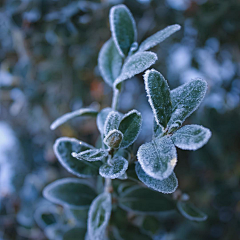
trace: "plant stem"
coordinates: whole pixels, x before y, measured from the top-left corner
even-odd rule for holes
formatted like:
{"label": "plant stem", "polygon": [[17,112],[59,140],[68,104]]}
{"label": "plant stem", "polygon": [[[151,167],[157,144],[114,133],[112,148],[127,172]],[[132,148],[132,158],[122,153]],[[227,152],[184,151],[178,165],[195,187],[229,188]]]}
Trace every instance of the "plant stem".
{"label": "plant stem", "polygon": [[120,90],[116,89],[114,89],[113,93],[112,104],[112,108],[113,110],[117,110],[118,102],[119,100]]}

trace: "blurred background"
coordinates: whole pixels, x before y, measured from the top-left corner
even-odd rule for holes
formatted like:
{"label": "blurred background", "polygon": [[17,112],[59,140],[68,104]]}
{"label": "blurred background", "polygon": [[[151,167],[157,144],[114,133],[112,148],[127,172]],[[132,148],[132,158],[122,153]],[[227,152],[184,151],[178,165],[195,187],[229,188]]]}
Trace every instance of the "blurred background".
{"label": "blurred background", "polygon": [[[200,124],[211,129],[213,135],[208,144],[196,152],[178,151],[179,161],[176,170],[181,191],[189,194],[191,201],[208,215],[208,221],[201,223],[194,223],[180,216],[153,221],[152,225],[157,226],[158,235],[157,239],[165,240],[180,239],[211,239],[230,240],[240,239],[240,103],[240,0],[221,1],[217,0],[100,0],[94,1],[44,0],[1,0],[0,5],[0,240],[49,239],[51,234],[43,230],[45,226],[40,218],[41,208],[48,206],[61,216],[61,209],[55,208],[42,198],[42,188],[55,179],[71,176],[58,162],[53,152],[52,146],[56,138],[62,136],[75,137],[94,145],[99,134],[94,119],[75,118],[52,132],[49,127],[52,121],[63,114],[93,104],[102,108],[110,105],[112,91],[101,79],[97,65],[98,52],[103,44],[110,36],[108,16],[110,7],[119,3],[125,3],[132,12],[137,23],[138,33],[138,42],[169,25],[177,23],[181,25],[182,29],[155,48],[159,59],[154,67],[166,77],[172,89],[196,77],[200,77],[208,81],[208,91],[202,106],[185,122]],[[123,113],[135,108],[142,112],[144,119],[143,130],[138,139],[138,145],[151,139],[152,115],[144,90],[142,74],[126,82],[121,96],[120,109]],[[47,218],[51,223],[57,219]]]}

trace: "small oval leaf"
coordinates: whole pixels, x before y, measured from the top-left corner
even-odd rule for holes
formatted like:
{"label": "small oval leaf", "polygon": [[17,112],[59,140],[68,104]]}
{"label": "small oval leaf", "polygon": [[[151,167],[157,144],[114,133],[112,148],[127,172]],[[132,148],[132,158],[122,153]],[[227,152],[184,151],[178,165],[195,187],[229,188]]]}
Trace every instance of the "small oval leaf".
{"label": "small oval leaf", "polygon": [[99,130],[102,135],[104,134],[104,127],[108,114],[113,110],[110,108],[105,108],[101,110],[99,114],[98,112],[96,123],[97,121],[97,126]]}
{"label": "small oval leaf", "polygon": [[111,130],[118,129],[119,124],[121,119],[121,114],[116,111],[111,111],[108,115],[105,122],[104,127],[104,131],[105,137]]}
{"label": "small oval leaf", "polygon": [[196,150],[200,148],[207,143],[211,136],[211,131],[208,129],[204,127],[197,125],[188,125],[184,126],[178,130],[172,135],[172,139],[176,147],[177,147],[184,150]]}
{"label": "small oval leaf", "polygon": [[112,132],[111,130],[105,138],[104,137],[104,142],[108,147],[113,148],[118,148],[121,143],[123,138],[123,134],[120,131],[116,130],[112,130]]}
{"label": "small oval leaf", "polygon": [[102,177],[107,178],[113,179],[121,177],[126,171],[128,167],[128,161],[122,157],[118,156],[117,156],[113,158],[110,163],[107,163],[102,165],[99,170],[99,173]]}
{"label": "small oval leaf", "polygon": [[76,209],[85,209],[89,207],[92,201],[96,196],[96,192],[95,191],[87,181],[82,180],[74,178],[66,178],[58,180],[57,180],[44,188],[43,193],[44,197],[50,201],[56,204],[58,204],[66,207],[70,207]]}
{"label": "small oval leaf", "polygon": [[177,189],[178,185],[178,181],[174,172],[167,178],[163,180],[159,180],[151,177],[146,174],[141,167],[141,166],[138,162],[135,167],[136,172],[139,179],[141,181],[148,187],[153,189],[159,192],[161,192],[165,194],[169,194],[174,192]]}
{"label": "small oval leaf", "polygon": [[73,152],[72,151],[72,156],[75,158],[80,159],[78,160],[85,161],[83,160],[91,162],[97,161],[101,161],[106,157],[108,156],[108,151],[101,149],[90,149],[79,153]]}

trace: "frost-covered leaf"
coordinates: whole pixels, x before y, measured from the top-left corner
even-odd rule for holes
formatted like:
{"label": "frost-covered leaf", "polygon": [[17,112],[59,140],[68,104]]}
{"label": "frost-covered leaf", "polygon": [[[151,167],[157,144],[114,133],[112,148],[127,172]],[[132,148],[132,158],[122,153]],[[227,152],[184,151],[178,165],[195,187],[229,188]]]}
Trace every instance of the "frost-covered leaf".
{"label": "frost-covered leaf", "polygon": [[175,203],[170,199],[169,199],[164,195],[158,192],[152,190],[148,188],[146,188],[139,186],[135,186],[133,187],[127,188],[127,190],[122,192],[120,195],[119,199],[119,203],[120,207],[127,211],[133,211],[139,213],[153,213],[167,211],[176,209],[175,208]]}
{"label": "frost-covered leaf", "polygon": [[119,125],[119,128],[118,128],[123,134],[123,139],[121,143],[120,148],[126,148],[135,142],[139,134],[141,129],[142,121],[141,113],[136,110],[133,110],[124,115]]}
{"label": "frost-covered leaf", "polygon": [[118,77],[114,83],[114,87],[117,88],[119,88],[121,82],[125,81],[125,80],[130,78],[144,71],[154,64],[155,63],[157,59],[157,55],[155,53],[148,51],[144,52],[140,52],[136,53],[130,57],[128,59],[123,66],[122,69],[120,76]]}
{"label": "frost-covered leaf", "polygon": [[146,72],[144,76],[145,87],[150,105],[154,114],[155,120],[157,124],[162,126],[165,128],[171,116],[172,112],[172,107],[170,95],[170,90],[167,82],[161,73],[153,69],[146,71]]}
{"label": "frost-covered leaf", "polygon": [[117,156],[113,158],[110,163],[106,163],[101,166],[99,170],[99,174],[103,177],[105,178],[109,178],[114,179],[119,177],[123,175],[126,171],[128,167],[128,161],[122,157],[118,156]]}
{"label": "frost-covered leaf", "polygon": [[109,86],[113,86],[113,83],[120,74],[121,69],[122,65],[122,58],[119,53],[117,49],[113,40],[109,39],[103,46],[100,51],[98,59],[98,65],[101,75],[104,80]]}
{"label": "frost-covered leaf", "polygon": [[137,35],[136,24],[131,13],[128,8],[124,5],[120,4],[122,5],[118,5],[111,8],[109,16],[110,24],[110,28],[112,33],[112,37],[118,50],[120,55],[124,57],[128,55],[130,49],[132,44],[137,40]]}
{"label": "frost-covered leaf", "polygon": [[77,227],[74,227],[70,229],[63,234],[62,240],[77,240],[84,239],[86,233],[86,229],[80,226],[75,226]]}
{"label": "frost-covered leaf", "polygon": [[69,228],[65,225],[58,223],[53,223],[55,224],[48,225],[44,230],[44,234],[46,235],[47,239],[52,240],[62,240],[62,236],[68,229]]}
{"label": "frost-covered leaf", "polygon": [[178,185],[178,181],[174,172],[167,178],[163,180],[159,180],[151,177],[146,174],[142,169],[140,164],[138,162],[135,167],[136,172],[139,179],[147,186],[159,192],[161,192],[167,194],[173,193],[176,189]]}
{"label": "frost-covered leaf", "polygon": [[162,135],[163,134],[163,130],[164,130],[162,126],[158,125],[155,120],[155,119],[154,117],[153,128],[153,135],[155,138]]}
{"label": "frost-covered leaf", "polygon": [[172,139],[175,145],[176,146],[184,150],[196,150],[200,148],[207,143],[209,139],[211,136],[211,131],[208,129],[204,127],[197,125],[187,125],[185,126],[184,126],[178,130],[172,135]]}
{"label": "frost-covered leaf", "polygon": [[118,148],[121,143],[123,138],[123,134],[118,130],[115,129],[115,130],[110,131],[106,137],[105,135],[104,142],[108,147],[113,148]]}
{"label": "frost-covered leaf", "polygon": [[98,175],[99,168],[101,164],[102,163],[96,162],[92,162],[92,163],[85,161],[80,161],[72,156],[72,152],[74,152],[78,153],[86,150],[93,149],[93,146],[78,140],[74,138],[63,137],[58,139],[57,139],[54,145],[54,151],[59,161],[62,165],[65,168],[71,173],[79,177],[90,177]]}
{"label": "frost-covered leaf", "polygon": [[96,117],[98,113],[99,112],[94,109],[88,108],[83,108],[72,112],[64,114],[64,115],[57,119],[51,124],[50,129],[53,130],[54,130],[61,125],[71,119],[80,116],[89,116]]}
{"label": "frost-covered leaf", "polygon": [[172,173],[177,161],[177,156],[176,149],[170,137],[166,136],[161,138],[157,138],[148,143],[141,145],[139,149],[137,154],[138,160],[141,165],[142,169],[150,176],[159,180],[162,180],[169,177]]}
{"label": "frost-covered leaf", "polygon": [[177,31],[180,30],[181,26],[177,24],[166,27],[162,30],[159,31],[148,38],[141,43],[139,47],[139,51],[143,51],[148,50],[153,47],[162,42],[167,38]]}
{"label": "frost-covered leaf", "polygon": [[104,131],[105,137],[111,130],[118,129],[119,124],[121,119],[121,114],[116,111],[111,111],[108,115],[105,122],[104,127]]}
{"label": "frost-covered leaf", "polygon": [[101,161],[106,157],[108,156],[108,151],[101,149],[90,149],[79,153],[73,152],[72,151],[72,155],[73,157],[78,159],[82,161],[83,160],[91,162],[97,161]]}
{"label": "frost-covered leaf", "polygon": [[172,111],[172,115],[170,120],[168,124],[168,128],[173,130],[178,128],[178,127],[182,125],[183,121],[189,116],[197,109],[204,97],[207,90],[207,82],[201,79],[195,79],[171,91]]}
{"label": "frost-covered leaf", "polygon": [[102,193],[96,198],[95,198],[90,207],[88,217],[88,235],[89,239],[94,240],[104,240],[106,235],[105,231],[109,221],[111,213],[112,206],[110,193]]}
{"label": "frost-covered leaf", "polygon": [[193,221],[205,221],[207,219],[207,215],[201,211],[192,204],[188,202],[179,201],[177,204],[177,207],[181,214],[186,218]]}
{"label": "frost-covered leaf", "polygon": [[105,108],[101,110],[99,114],[98,112],[96,123],[97,121],[97,126],[101,134],[104,134],[104,128],[105,122],[107,118],[108,114],[113,110],[110,108]]}
{"label": "frost-covered leaf", "polygon": [[85,209],[89,207],[92,201],[96,196],[96,192],[86,180],[82,180],[74,178],[65,178],[63,179],[57,180],[44,188],[43,193],[44,197],[53,203],[72,208],[77,209]]}

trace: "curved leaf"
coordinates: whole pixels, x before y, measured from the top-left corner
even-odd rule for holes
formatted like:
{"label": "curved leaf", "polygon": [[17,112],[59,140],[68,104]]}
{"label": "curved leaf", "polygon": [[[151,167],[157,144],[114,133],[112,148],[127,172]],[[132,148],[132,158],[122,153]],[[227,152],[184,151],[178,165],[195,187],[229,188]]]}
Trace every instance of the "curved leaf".
{"label": "curved leaf", "polygon": [[181,29],[181,26],[177,24],[166,27],[162,30],[159,31],[148,38],[141,43],[139,47],[139,51],[143,51],[148,50],[153,47],[162,42],[167,38],[177,31]]}
{"label": "curved leaf", "polygon": [[54,145],[54,150],[55,154],[62,165],[65,168],[71,173],[77,176],[82,177],[90,177],[98,175],[99,168],[101,164],[101,163],[97,162],[89,163],[91,162],[84,161],[80,161],[72,156],[72,152],[81,152],[86,150],[93,149],[93,146],[90,145],[78,140],[74,138],[63,137],[58,139],[57,139]]}
{"label": "curved leaf", "polygon": [[118,129],[119,124],[121,119],[121,114],[116,111],[111,111],[108,115],[105,122],[104,127],[104,134],[107,135],[111,130]]}
{"label": "curved leaf", "polygon": [[126,171],[128,167],[128,161],[122,157],[118,156],[117,156],[113,158],[111,163],[107,163],[101,166],[99,170],[99,173],[102,177],[107,178],[113,179],[121,177]]}
{"label": "curved leaf", "polygon": [[127,56],[131,47],[131,46],[137,39],[137,35],[136,24],[131,13],[128,8],[124,5],[120,4],[122,5],[118,5],[111,8],[109,16],[110,24],[110,28],[112,33],[112,37],[117,49],[118,49],[119,53],[122,57]]}
{"label": "curved leaf", "polygon": [[85,161],[83,160],[91,162],[97,161],[101,161],[108,156],[108,151],[101,149],[90,149],[85,151],[79,152],[81,153],[72,152],[72,156],[75,158],[80,159],[78,160]]}
{"label": "curved leaf", "polygon": [[110,108],[105,108],[101,110],[99,114],[98,112],[96,123],[97,121],[97,126],[101,134],[104,134],[104,127],[108,114],[113,110]]}
{"label": "curved leaf", "polygon": [[71,119],[80,116],[91,116],[96,117],[98,113],[99,112],[94,109],[88,108],[83,108],[72,112],[64,114],[64,115],[57,119],[51,124],[50,129],[53,130],[54,130],[61,125]]}
{"label": "curved leaf", "polygon": [[211,136],[211,131],[208,129],[204,127],[197,125],[188,125],[184,126],[178,130],[172,135],[172,139],[175,145],[176,146],[184,150],[196,150],[200,148],[207,143]]}
{"label": "curved leaf", "polygon": [[166,136],[161,138],[157,138],[148,143],[141,145],[139,149],[137,154],[138,160],[141,165],[142,169],[150,176],[159,180],[162,180],[169,177],[172,173],[177,161],[177,156],[176,149],[170,137]]}
{"label": "curved leaf", "polygon": [[112,130],[112,132],[111,130],[105,138],[104,137],[104,142],[108,147],[113,148],[118,148],[121,143],[123,138],[123,134],[119,131],[117,130]]}
{"label": "curved leaf", "polygon": [[119,53],[112,39],[109,39],[102,47],[99,54],[98,61],[98,65],[101,75],[104,80],[109,86],[113,86],[113,83],[120,74],[122,65],[122,58]]}
{"label": "curved leaf", "polygon": [[96,196],[96,192],[95,191],[87,181],[82,180],[74,178],[66,178],[58,180],[57,180],[44,188],[43,193],[44,197],[50,201],[56,204],[58,204],[66,207],[70,207],[76,209],[85,209],[89,207],[92,201]]}
{"label": "curved leaf", "polygon": [[142,169],[140,164],[138,162],[135,167],[136,172],[139,179],[141,181],[148,187],[160,192],[167,194],[173,193],[177,188],[178,186],[178,181],[174,172],[167,178],[163,180],[159,180],[151,177],[146,174]]}
{"label": "curved leaf", "polygon": [[145,87],[150,105],[154,114],[155,120],[157,124],[163,126],[164,128],[166,127],[168,122],[171,117],[172,111],[172,107],[170,95],[170,89],[167,82],[161,73],[153,69],[152,70],[148,70],[144,75],[144,77]]}

